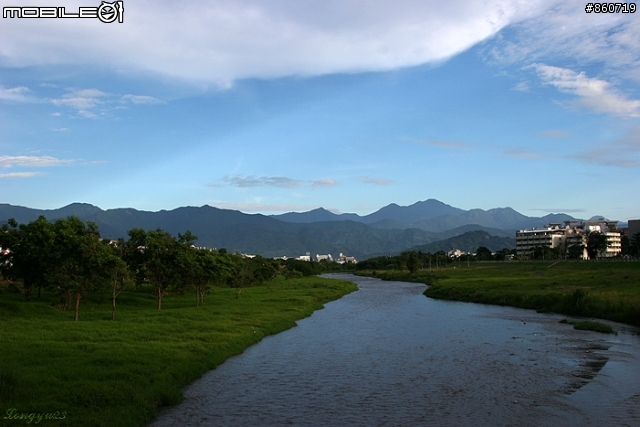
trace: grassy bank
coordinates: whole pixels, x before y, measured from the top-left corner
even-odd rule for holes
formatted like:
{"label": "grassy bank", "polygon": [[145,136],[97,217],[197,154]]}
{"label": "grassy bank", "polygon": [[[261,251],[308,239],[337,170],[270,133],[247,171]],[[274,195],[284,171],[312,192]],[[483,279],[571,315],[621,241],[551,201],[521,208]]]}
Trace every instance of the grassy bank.
{"label": "grassy bank", "polygon": [[[180,389],[223,361],[266,336],[293,327],[295,320],[308,316],[322,305],[356,289],[351,283],[314,277],[288,280],[278,279],[265,286],[243,288],[240,298],[236,300],[234,288],[215,288],[205,299],[204,305],[195,308],[195,295],[171,296],[164,299],[162,311],[156,310],[155,296],[147,289],[125,292],[118,298],[116,321],[112,321],[109,295],[95,295],[83,300],[79,322],[72,322],[73,313],[55,308],[57,302],[53,294],[45,293],[41,301],[26,302],[22,294],[0,292],[0,425],[18,426],[30,423],[24,414],[46,414],[37,425],[52,426],[143,426],[153,418],[159,406],[176,404],[183,398]],[[35,424],[38,419],[35,415],[30,424]]]}
{"label": "grassy bank", "polygon": [[513,306],[576,316],[587,316],[640,326],[640,263],[614,262],[494,262],[455,266],[451,265],[436,271],[421,270],[412,275],[407,271],[362,271],[358,273],[388,280],[414,281],[431,285],[424,294],[430,297],[444,299]]}

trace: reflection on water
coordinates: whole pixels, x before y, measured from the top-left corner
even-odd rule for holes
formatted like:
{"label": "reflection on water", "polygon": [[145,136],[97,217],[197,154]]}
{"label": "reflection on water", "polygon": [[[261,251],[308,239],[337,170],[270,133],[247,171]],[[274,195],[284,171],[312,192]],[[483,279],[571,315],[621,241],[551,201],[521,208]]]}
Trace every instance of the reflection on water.
{"label": "reflection on water", "polygon": [[560,316],[538,314],[532,311],[476,304],[432,300],[421,295],[426,286],[343,275],[331,276],[356,282],[360,290],[328,304],[325,308],[298,322],[297,327],[265,339],[240,355],[230,359],[185,389],[185,399],[183,403],[162,413],[152,426],[457,426],[565,426],[640,425],[640,337],[631,333],[628,327],[618,336],[573,330],[570,325],[559,324]]}

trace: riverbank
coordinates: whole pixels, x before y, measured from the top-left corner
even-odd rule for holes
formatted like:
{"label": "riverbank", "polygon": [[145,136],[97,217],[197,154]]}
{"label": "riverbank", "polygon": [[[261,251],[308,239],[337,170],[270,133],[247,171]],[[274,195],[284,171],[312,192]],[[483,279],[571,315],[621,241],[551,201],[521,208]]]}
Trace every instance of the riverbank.
{"label": "riverbank", "polygon": [[79,322],[72,322],[72,313],[53,308],[58,302],[52,294],[43,293],[42,301],[24,302],[24,295],[2,292],[0,298],[0,425],[13,426],[36,423],[48,426],[144,426],[155,416],[159,407],[176,404],[182,400],[182,388],[227,359],[267,336],[295,326],[295,321],[308,316],[323,305],[357,289],[353,283],[314,277],[286,280],[281,278],[264,285],[243,289],[239,299],[233,288],[213,288],[201,307],[195,307],[195,295],[176,295],[165,298],[162,310],[156,310],[155,296],[146,289],[123,292],[119,298],[116,320],[112,321],[109,295],[93,295],[82,301],[82,315]]}
{"label": "riverbank", "polygon": [[470,304],[425,298],[423,284],[396,282],[340,274],[333,277],[358,283],[359,290],[327,305],[325,309],[299,322],[297,327],[263,340],[186,387],[183,403],[161,413],[148,427],[307,426],[472,426],[483,427],[506,426],[532,427],[545,426],[576,426],[587,427],[640,425],[640,338],[630,326],[616,335],[574,330],[570,325],[559,323],[561,316],[486,304]]}
{"label": "riverbank", "polygon": [[581,316],[605,319],[640,327],[640,263],[607,262],[488,262],[468,265],[450,265],[444,268],[430,270],[424,269],[411,274],[407,271],[390,270],[360,271],[356,274],[389,280],[417,282],[429,285],[424,295],[433,298],[510,306],[575,316]]}

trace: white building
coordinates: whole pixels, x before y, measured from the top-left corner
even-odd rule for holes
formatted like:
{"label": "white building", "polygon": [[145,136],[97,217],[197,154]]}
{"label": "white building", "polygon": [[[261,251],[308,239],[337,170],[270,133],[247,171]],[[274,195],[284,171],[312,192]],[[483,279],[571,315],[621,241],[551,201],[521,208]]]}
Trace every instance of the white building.
{"label": "white building", "polygon": [[518,255],[525,255],[531,253],[535,247],[543,247],[554,248],[560,246],[565,238],[565,229],[561,228],[560,223],[554,223],[546,226],[545,228],[539,229],[520,230],[516,232],[516,249]]}
{"label": "white building", "polygon": [[604,218],[593,220],[588,220],[584,221],[576,220],[565,221],[563,226],[559,223],[552,223],[541,229],[520,230],[516,232],[516,248],[518,256],[523,256],[530,255],[536,247],[556,248],[561,247],[566,254],[572,246],[582,245],[584,247],[582,254],[582,259],[588,259],[588,255],[586,249],[586,235],[590,232],[599,232],[603,234],[607,237],[607,248],[599,253],[598,257],[613,257],[618,256],[621,252],[621,238],[617,226],[618,221],[611,221]]}
{"label": "white building", "polygon": [[316,260],[319,262],[323,260],[325,260],[331,262],[333,261],[332,255],[330,254],[323,255],[319,254],[316,254]]}
{"label": "white building", "polygon": [[453,249],[449,251],[448,250],[447,255],[451,258],[456,258],[461,257],[461,256],[466,254],[466,252],[464,252],[458,249]]}
{"label": "white building", "polygon": [[340,264],[349,263],[357,263],[357,259],[356,261],[355,257],[349,256],[345,256],[342,252],[341,254],[340,252],[338,261],[335,261]]}
{"label": "white building", "polygon": [[296,258],[296,260],[307,261],[311,261],[311,259],[310,252],[306,252],[306,255],[302,255]]}

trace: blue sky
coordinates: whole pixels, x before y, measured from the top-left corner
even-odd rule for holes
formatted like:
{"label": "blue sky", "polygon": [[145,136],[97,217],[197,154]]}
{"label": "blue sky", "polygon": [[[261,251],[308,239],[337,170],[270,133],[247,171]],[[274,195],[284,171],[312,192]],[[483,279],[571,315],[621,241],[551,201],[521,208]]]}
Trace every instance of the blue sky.
{"label": "blue sky", "polygon": [[[598,214],[623,221],[640,217],[640,47],[640,13],[586,14],[584,1],[454,1],[448,2],[403,0],[370,2],[355,0],[296,1],[282,0],[187,1],[183,2],[124,0],[123,22],[103,23],[96,19],[1,18],[0,24],[0,203],[50,209],[80,201],[106,208],[130,207],[151,211],[205,205],[269,214],[325,207],[336,212],[370,213],[390,203],[408,205],[431,197],[462,209],[510,207],[533,217],[561,211],[584,219]],[[0,1],[3,6],[65,6],[68,14],[80,7],[99,6],[98,1]]]}

